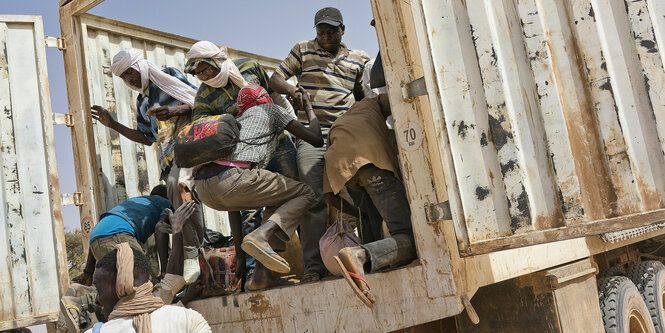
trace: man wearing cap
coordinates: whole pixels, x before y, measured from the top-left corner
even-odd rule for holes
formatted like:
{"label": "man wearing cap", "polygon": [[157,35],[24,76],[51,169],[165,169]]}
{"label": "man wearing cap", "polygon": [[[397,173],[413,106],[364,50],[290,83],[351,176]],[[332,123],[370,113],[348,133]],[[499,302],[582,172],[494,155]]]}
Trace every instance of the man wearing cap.
{"label": "man wearing cap", "polygon": [[[341,13],[337,8],[327,7],[318,11],[315,16],[316,39],[297,43],[271,77],[269,83],[274,91],[289,95],[296,107],[302,111],[302,99],[305,92],[309,94],[313,108],[320,122],[325,141],[329,128],[336,119],[349,109],[354,102],[363,98],[362,80],[364,65],[370,58],[364,51],[351,50],[341,41],[345,30]],[[305,276],[301,282],[318,281],[326,271],[319,252],[319,240],[326,231],[326,206],[323,196],[323,176],[325,147],[316,148],[301,140],[297,140],[297,160],[300,180],[310,185],[317,195],[317,204],[311,208],[303,218],[311,221],[301,224],[301,242],[305,264]],[[300,89],[285,81],[294,75],[299,78]],[[303,114],[299,114],[299,119],[305,119]]]}

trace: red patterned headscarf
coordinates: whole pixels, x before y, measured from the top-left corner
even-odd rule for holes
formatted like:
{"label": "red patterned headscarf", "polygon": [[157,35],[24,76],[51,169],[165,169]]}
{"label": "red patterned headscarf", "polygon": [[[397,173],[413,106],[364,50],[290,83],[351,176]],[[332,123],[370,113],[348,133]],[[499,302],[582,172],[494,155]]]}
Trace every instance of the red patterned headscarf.
{"label": "red patterned headscarf", "polygon": [[239,117],[243,112],[252,107],[255,106],[268,103],[273,103],[273,101],[266,90],[262,87],[254,84],[248,84],[240,90],[237,99],[237,106],[238,112],[236,117]]}

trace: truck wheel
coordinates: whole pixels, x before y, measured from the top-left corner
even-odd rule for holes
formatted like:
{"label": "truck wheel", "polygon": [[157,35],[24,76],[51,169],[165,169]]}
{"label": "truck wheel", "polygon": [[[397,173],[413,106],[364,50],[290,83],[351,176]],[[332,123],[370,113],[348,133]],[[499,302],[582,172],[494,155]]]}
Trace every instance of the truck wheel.
{"label": "truck wheel", "polygon": [[598,283],[599,301],[604,325],[606,333],[655,333],[655,329],[652,322],[648,309],[638,290],[628,277],[621,276],[616,276],[598,279]]}
{"label": "truck wheel", "polygon": [[644,261],[632,265],[628,268],[627,275],[634,283],[641,294],[649,310],[656,332],[662,333],[665,332],[665,306],[664,302],[665,292],[665,267],[660,261]]}
{"label": "truck wheel", "polygon": [[597,278],[609,277],[614,276],[626,276],[626,270],[621,266],[612,266],[614,267],[610,267],[603,270],[598,274]]}

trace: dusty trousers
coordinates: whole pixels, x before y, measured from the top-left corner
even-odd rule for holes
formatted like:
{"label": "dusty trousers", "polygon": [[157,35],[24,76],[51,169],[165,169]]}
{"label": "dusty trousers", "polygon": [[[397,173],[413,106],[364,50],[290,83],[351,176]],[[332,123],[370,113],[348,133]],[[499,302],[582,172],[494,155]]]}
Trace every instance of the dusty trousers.
{"label": "dusty trousers", "polygon": [[385,221],[391,236],[383,239],[372,241],[361,246],[369,255],[369,265],[365,271],[372,272],[388,268],[395,268],[409,263],[416,258],[416,251],[411,221],[410,208],[402,182],[396,178],[393,172],[377,168],[373,164],[368,164],[359,169],[352,179],[346,185],[356,191],[348,191],[353,199],[362,211],[367,212],[375,211],[379,214],[369,214],[369,220],[364,220],[365,225],[369,222],[370,226],[362,226],[362,230],[380,230],[382,221]]}
{"label": "dusty trousers", "polygon": [[[182,231],[184,251],[184,259],[193,259],[198,258],[199,248],[203,242],[204,226],[202,207],[197,201],[196,213],[191,216],[189,221],[184,226]],[[173,204],[174,211],[183,204],[180,194],[178,183],[179,178],[180,168],[174,164],[171,169],[166,179],[167,193],[168,200]]]}
{"label": "dusty trousers", "polygon": [[309,186],[280,174],[257,168],[247,169],[232,167],[211,178],[200,180],[195,180],[195,185],[199,196],[203,203],[214,209],[222,211],[234,211],[255,209],[264,206],[263,221],[269,220],[275,222],[279,227],[281,231],[275,235],[283,241],[288,241],[300,223],[301,217],[316,201],[315,195]]}

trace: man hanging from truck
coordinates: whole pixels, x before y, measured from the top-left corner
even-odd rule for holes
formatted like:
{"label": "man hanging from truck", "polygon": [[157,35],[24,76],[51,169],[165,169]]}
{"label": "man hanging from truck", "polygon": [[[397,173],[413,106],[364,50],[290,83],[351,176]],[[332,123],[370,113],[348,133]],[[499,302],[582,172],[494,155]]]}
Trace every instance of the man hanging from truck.
{"label": "man hanging from truck", "polygon": [[[135,49],[119,51],[113,58],[111,69],[114,75],[119,76],[128,87],[138,92],[137,103],[137,129],[129,128],[112,118],[109,112],[101,106],[97,105],[92,106],[92,118],[135,142],[146,145],[158,144],[161,173],[159,178],[166,182],[168,198],[176,209],[184,202],[180,190],[191,190],[184,186],[191,177],[191,170],[182,170],[173,164],[173,145],[172,136],[174,132],[182,123],[187,121],[193,105],[197,87],[189,82],[180,71],[170,66],[161,71],[154,63],[143,58],[143,52]],[[198,250],[202,242],[204,226],[200,206],[193,218],[198,223],[188,223],[184,233],[185,255],[185,278],[188,284],[194,282],[199,274]]]}
{"label": "man hanging from truck", "polygon": [[[392,114],[387,94],[381,93],[377,97],[364,99],[356,103],[332,125],[328,138],[328,149],[325,155],[324,191],[331,205],[338,205],[341,199],[338,194],[345,185],[355,204],[370,217],[360,228],[364,229],[363,245],[343,248],[335,258],[345,278],[356,294],[367,305],[371,307],[375,300],[364,277],[365,273],[405,265],[417,258],[411,220],[410,208],[400,174],[395,136],[386,123],[386,118]],[[380,56],[372,71],[372,81],[382,74]],[[381,239],[381,229],[382,221],[386,222],[391,237]],[[372,89],[386,84],[379,79]]]}
{"label": "man hanging from truck", "polygon": [[[310,93],[313,108],[322,125],[324,141],[333,122],[348,109],[355,101],[363,99],[362,80],[363,68],[369,57],[364,51],[349,50],[342,40],[345,29],[341,13],[337,8],[327,7],[318,11],[315,16],[316,39],[297,43],[271,77],[269,82],[273,90],[290,96],[297,109],[302,110],[304,92]],[[305,277],[300,281],[303,283],[317,281],[327,272],[320,255],[319,240],[326,231],[326,206],[322,190],[325,146],[320,148],[314,147],[302,140],[296,142],[299,178],[312,187],[317,195],[317,203],[302,217],[309,222],[301,225],[301,240],[303,255],[305,262]],[[302,88],[298,88],[285,81],[293,76],[298,77]]]}
{"label": "man hanging from truck", "polygon": [[[195,75],[203,82],[198,90],[192,113],[194,118],[205,116],[226,114],[237,115],[236,101],[240,90],[247,84],[255,84],[270,92],[268,85],[268,75],[256,60],[248,58],[243,58],[232,60],[228,57],[227,48],[219,47],[208,41],[199,41],[193,45],[186,55],[187,61],[185,72]],[[246,289],[257,290],[273,286],[281,280],[260,264],[256,265],[254,258],[245,254],[240,248],[238,243],[236,247],[236,275],[240,280],[246,272]],[[267,170],[281,174],[292,179],[297,179],[296,150],[291,138],[288,134],[282,133],[279,137],[279,142],[271,159],[266,166]],[[232,232],[235,226],[241,226],[242,233],[233,235],[235,240],[240,241],[242,237],[258,228],[262,219],[262,213],[260,209],[237,212],[229,212],[229,216]],[[294,113],[291,106],[282,95],[273,93],[271,97],[275,103],[287,110],[287,113]]]}
{"label": "man hanging from truck", "polygon": [[[288,262],[278,255],[275,251],[291,238],[301,221],[302,216],[316,201],[315,194],[308,185],[276,173],[264,169],[278,145],[278,138],[284,129],[315,146],[323,146],[323,141],[317,119],[307,98],[304,99],[310,127],[306,127],[297,121],[295,115],[274,104],[265,89],[257,85],[249,84],[240,90],[237,104],[238,114],[236,119],[240,129],[236,144],[232,152],[216,160],[205,163],[196,171],[195,184],[202,201],[211,208],[224,211],[231,211],[266,207],[261,226],[243,238],[241,248],[271,271],[278,273],[287,273],[291,271]],[[239,238],[238,227],[231,225],[234,239]]]}

